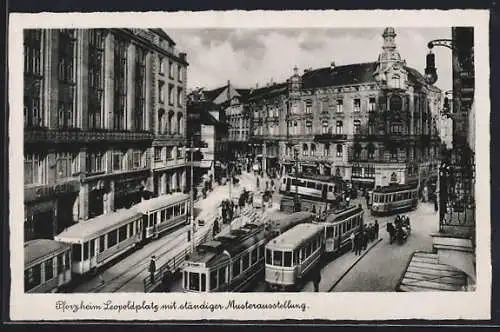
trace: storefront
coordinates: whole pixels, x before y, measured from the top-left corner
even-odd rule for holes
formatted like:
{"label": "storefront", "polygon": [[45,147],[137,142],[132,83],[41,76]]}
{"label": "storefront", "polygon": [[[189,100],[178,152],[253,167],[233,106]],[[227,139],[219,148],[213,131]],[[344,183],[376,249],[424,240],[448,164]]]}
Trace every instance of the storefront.
{"label": "storefront", "polygon": [[119,179],[115,180],[114,187],[114,209],[117,210],[123,208],[129,208],[134,205],[139,203],[142,199],[144,190],[146,186],[147,180],[147,176],[136,176],[123,179]]}
{"label": "storefront", "polygon": [[74,208],[77,201],[81,183],[77,180],[67,182],[53,185],[39,186],[25,189],[25,224],[24,241],[41,238],[50,239],[65,228],[73,224],[78,216],[74,214]]}
{"label": "storefront", "polygon": [[110,189],[109,181],[103,180],[99,180],[92,182],[88,183],[88,218],[90,219],[98,216],[104,213],[108,209],[105,205],[110,204],[108,201]]}

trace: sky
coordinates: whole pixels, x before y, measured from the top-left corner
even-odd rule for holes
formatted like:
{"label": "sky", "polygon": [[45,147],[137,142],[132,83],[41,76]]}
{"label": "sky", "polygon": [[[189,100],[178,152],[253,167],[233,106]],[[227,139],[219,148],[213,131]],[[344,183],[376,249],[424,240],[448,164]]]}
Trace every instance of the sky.
{"label": "sky", "polygon": [[[187,85],[189,89],[200,87],[211,89],[225,85],[229,79],[236,88],[253,88],[257,84],[261,87],[272,81],[278,83],[283,82],[293,74],[293,67],[297,66],[302,74],[304,69],[328,67],[333,60],[337,66],[356,63],[376,61],[382,49],[383,37],[382,39],[383,28],[337,28],[325,29],[321,28],[287,29],[170,29],[164,29],[174,40],[179,51],[186,52],[189,64]],[[415,68],[423,74],[428,51],[427,44],[432,39],[451,39],[451,28],[396,28],[396,42],[398,51],[409,67]],[[435,85],[445,91],[452,89],[451,49],[437,47],[432,50],[436,56],[438,79]]]}

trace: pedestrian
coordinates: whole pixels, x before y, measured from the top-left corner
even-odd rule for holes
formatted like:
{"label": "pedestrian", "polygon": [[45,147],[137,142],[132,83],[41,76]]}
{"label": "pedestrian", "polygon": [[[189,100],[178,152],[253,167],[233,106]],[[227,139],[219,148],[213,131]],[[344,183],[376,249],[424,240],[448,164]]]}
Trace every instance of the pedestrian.
{"label": "pedestrian", "polygon": [[439,208],[438,205],[437,197],[435,197],[434,202],[434,208],[435,212],[437,212]]}
{"label": "pedestrian", "polygon": [[379,227],[378,220],[375,220],[374,229],[375,236],[375,240],[378,240],[379,236]]}
{"label": "pedestrian", "polygon": [[172,273],[169,266],[167,265],[164,273],[163,274],[162,282],[164,291],[167,292],[169,292],[172,278]]}
{"label": "pedestrian", "polygon": [[361,234],[362,233],[358,232],[355,234],[354,241],[355,255],[357,255],[361,253]]}
{"label": "pedestrian", "polygon": [[365,229],[362,235],[362,249],[365,250],[366,250],[368,242],[368,235],[366,230]]}
{"label": "pedestrian", "polygon": [[355,252],[355,235],[353,231],[350,236],[351,246],[352,251]]}
{"label": "pedestrian", "polygon": [[314,292],[319,292],[319,287],[321,280],[321,269],[318,264],[318,266],[315,270],[315,273],[313,282],[314,288]]}
{"label": "pedestrian", "polygon": [[151,284],[154,284],[154,274],[156,270],[156,265],[155,261],[156,257],[153,255],[151,258],[150,264],[149,267],[150,276]]}

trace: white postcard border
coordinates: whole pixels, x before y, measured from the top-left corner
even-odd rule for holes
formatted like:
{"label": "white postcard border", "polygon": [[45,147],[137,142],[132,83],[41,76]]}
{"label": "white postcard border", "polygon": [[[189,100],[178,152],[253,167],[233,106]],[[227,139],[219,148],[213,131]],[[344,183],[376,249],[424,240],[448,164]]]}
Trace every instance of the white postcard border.
{"label": "white postcard border", "polygon": [[[395,10],[333,11],[254,11],[151,13],[68,13],[10,14],[9,19],[9,76],[10,108],[9,131],[9,157],[10,214],[11,292],[10,312],[12,320],[93,320],[98,319],[121,320],[200,320],[204,319],[261,320],[304,319],[358,320],[429,319],[490,319],[491,296],[490,210],[489,125],[489,13],[484,10],[452,10],[448,11],[428,10],[399,11]],[[299,293],[285,294],[263,293],[224,293],[204,295],[175,293],[156,294],[24,294],[23,289],[23,179],[22,171],[23,145],[23,74],[23,54],[22,32],[23,28],[55,28],[138,27],[191,28],[210,27],[227,28],[340,27],[344,28],[379,27],[383,26],[406,27],[433,27],[474,26],[475,30],[476,110],[481,111],[476,118],[476,153],[477,287],[475,292],[389,293]],[[138,311],[61,311],[56,309],[56,301],[64,301],[68,304],[100,304],[109,300],[117,304],[124,304],[130,301],[141,303],[169,304],[176,300],[177,306],[189,302],[198,304],[207,303],[208,307],[195,310],[146,310]],[[265,303],[274,304],[279,300],[282,304],[287,300],[296,305],[306,304],[307,309],[241,310],[211,310],[211,305],[219,304],[226,307],[231,299],[239,303]]]}

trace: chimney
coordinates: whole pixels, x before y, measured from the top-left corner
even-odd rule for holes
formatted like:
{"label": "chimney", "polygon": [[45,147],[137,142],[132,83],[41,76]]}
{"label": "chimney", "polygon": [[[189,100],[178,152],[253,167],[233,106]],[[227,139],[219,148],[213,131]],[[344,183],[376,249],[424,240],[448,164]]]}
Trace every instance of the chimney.
{"label": "chimney", "polygon": [[230,84],[230,80],[228,80],[227,83],[227,98],[228,100],[231,99]]}
{"label": "chimney", "polygon": [[335,67],[335,63],[333,60],[330,65],[330,69],[332,70],[335,69],[336,65]]}
{"label": "chimney", "polygon": [[180,54],[179,52],[179,57],[182,61],[186,61],[186,58],[187,54],[183,52],[181,52]]}
{"label": "chimney", "polygon": [[259,88],[259,84],[257,82],[255,85],[256,90],[257,89]]}

